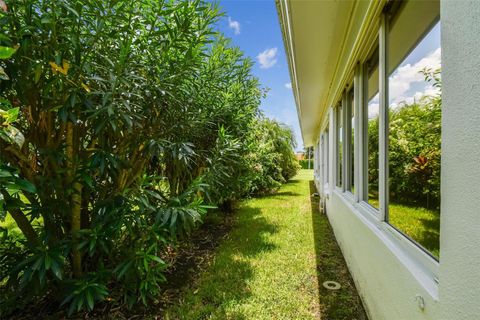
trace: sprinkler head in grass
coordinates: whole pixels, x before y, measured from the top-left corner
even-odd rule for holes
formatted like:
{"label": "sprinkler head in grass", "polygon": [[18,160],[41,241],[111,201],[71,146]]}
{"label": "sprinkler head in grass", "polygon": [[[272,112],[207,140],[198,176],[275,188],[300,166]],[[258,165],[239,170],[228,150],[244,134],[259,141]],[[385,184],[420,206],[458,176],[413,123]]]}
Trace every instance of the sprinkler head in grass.
{"label": "sprinkler head in grass", "polygon": [[332,281],[327,281],[323,282],[323,287],[324,287],[329,290],[338,290],[342,287],[341,286],[338,282]]}

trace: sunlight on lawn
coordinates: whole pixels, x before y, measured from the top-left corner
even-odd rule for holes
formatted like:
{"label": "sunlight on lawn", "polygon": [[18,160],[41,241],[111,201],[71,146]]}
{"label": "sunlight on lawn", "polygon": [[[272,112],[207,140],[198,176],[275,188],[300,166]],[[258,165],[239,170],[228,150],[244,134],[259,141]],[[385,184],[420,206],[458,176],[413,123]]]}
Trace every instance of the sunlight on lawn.
{"label": "sunlight on lawn", "polygon": [[[318,202],[314,202],[311,197],[313,182],[313,170],[300,170],[297,176],[280,188],[276,194],[243,202],[238,212],[236,223],[227,241],[220,246],[208,270],[200,276],[198,281],[190,286],[179,303],[167,310],[171,319],[266,319],[318,319],[322,315],[334,319],[362,319],[363,310],[345,264],[326,217],[318,212]],[[343,290],[334,295],[323,291],[317,286],[322,276],[342,282]]]}

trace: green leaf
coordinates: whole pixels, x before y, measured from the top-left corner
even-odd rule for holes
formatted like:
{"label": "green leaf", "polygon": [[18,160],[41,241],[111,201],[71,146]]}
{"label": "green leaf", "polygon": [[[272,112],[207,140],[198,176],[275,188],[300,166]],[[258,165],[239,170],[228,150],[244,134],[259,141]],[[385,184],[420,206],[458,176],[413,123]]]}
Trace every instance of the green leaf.
{"label": "green leaf", "polygon": [[61,269],[57,261],[56,260],[52,260],[51,265],[51,269],[55,276],[56,277],[60,280],[62,279],[62,274]]}
{"label": "green leaf", "polygon": [[114,272],[118,273],[117,277],[119,278],[119,279],[123,277],[123,276],[128,270],[132,265],[133,264],[133,260],[129,260],[131,261],[125,262],[117,267]]}
{"label": "green leaf", "polygon": [[16,185],[20,187],[21,190],[31,193],[37,193],[36,188],[32,183],[27,180],[23,179],[17,179],[15,182]]}
{"label": "green leaf", "polygon": [[52,18],[48,15],[44,15],[41,19],[41,23],[44,24],[50,24],[52,22]]}
{"label": "green leaf", "polygon": [[86,296],[88,307],[88,308],[90,311],[93,310],[94,304],[94,300],[91,292],[89,291],[91,290],[87,290],[86,292]]}
{"label": "green leaf", "polygon": [[4,222],[6,217],[6,211],[4,210],[4,206],[5,202],[4,197],[2,193],[0,193],[0,221]]}
{"label": "green leaf", "polygon": [[0,47],[0,59],[7,59],[11,57],[17,50],[17,49],[9,47],[1,46]]}
{"label": "green leaf", "polygon": [[0,178],[9,178],[13,176],[11,172],[7,170],[0,169]]}
{"label": "green leaf", "polygon": [[[10,101],[5,98],[0,96],[0,105],[4,105],[4,108],[7,107],[7,109],[11,107],[11,105]],[[0,110],[2,109],[1,107]]]}
{"label": "green leaf", "polygon": [[45,264],[44,263],[45,267],[45,271],[46,270],[50,269],[52,260],[50,256],[49,257],[48,252],[45,256],[45,262],[44,260]]}
{"label": "green leaf", "polygon": [[146,258],[144,258],[143,261],[144,270],[149,270],[148,262]]}
{"label": "green leaf", "polygon": [[1,128],[0,131],[0,137],[6,141],[10,143],[14,143],[20,148],[22,147],[25,141],[25,139],[22,133],[18,129],[10,125],[8,126],[2,130]]}
{"label": "green leaf", "polygon": [[[7,209],[14,208],[20,208],[24,206],[24,203],[19,199],[15,197],[11,197],[10,199],[6,200],[5,199],[6,207]],[[8,191],[12,192],[12,191],[9,186],[7,189]]]}
{"label": "green leaf", "polygon": [[34,82],[37,83],[39,82],[42,72],[42,66],[41,64],[37,64],[35,68],[34,77]]}
{"label": "green leaf", "polygon": [[3,67],[0,66],[0,80],[10,80],[10,79],[3,68]]}
{"label": "green leaf", "polygon": [[155,261],[161,264],[165,264],[165,263],[162,259],[157,256],[153,255],[149,255],[149,257],[150,259]]}
{"label": "green leaf", "polygon": [[6,122],[11,123],[16,121],[18,117],[19,111],[20,110],[17,106],[16,108],[14,108],[7,110],[5,116],[4,114],[5,120]]}

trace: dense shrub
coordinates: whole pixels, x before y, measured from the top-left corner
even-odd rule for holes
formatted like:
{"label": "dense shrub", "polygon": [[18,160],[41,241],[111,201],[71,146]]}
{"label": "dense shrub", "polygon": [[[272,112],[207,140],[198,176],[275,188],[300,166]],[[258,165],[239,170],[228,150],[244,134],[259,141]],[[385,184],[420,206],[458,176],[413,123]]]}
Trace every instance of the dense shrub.
{"label": "dense shrub", "polygon": [[161,258],[167,244],[188,233],[211,205],[219,205],[250,194],[270,191],[291,177],[297,169],[293,156],[293,136],[290,130],[261,116],[258,109],[262,95],[258,80],[251,75],[251,61],[214,31],[212,26],[220,15],[215,7],[202,1],[105,1],[81,0],[23,1],[11,0],[6,11],[1,5],[0,59],[0,104],[0,214],[12,216],[23,234],[18,240],[7,235],[0,262],[1,308],[3,313],[46,293],[53,292],[61,305],[67,305],[70,313],[81,310],[92,310],[96,302],[108,299],[114,303],[132,305],[139,301],[145,303],[159,293],[166,264]]}
{"label": "dense shrub", "polygon": [[302,169],[313,169],[314,167],[314,163],[313,159],[302,159],[304,160],[299,160],[299,165],[300,165]]}
{"label": "dense shrub", "polygon": [[287,181],[294,176],[300,167],[293,152],[295,145],[294,133],[290,128],[267,118],[259,118],[253,125],[250,138],[251,144],[251,148],[250,153],[247,157],[253,172],[251,192],[255,194],[264,194],[269,193],[275,190],[283,183]]}

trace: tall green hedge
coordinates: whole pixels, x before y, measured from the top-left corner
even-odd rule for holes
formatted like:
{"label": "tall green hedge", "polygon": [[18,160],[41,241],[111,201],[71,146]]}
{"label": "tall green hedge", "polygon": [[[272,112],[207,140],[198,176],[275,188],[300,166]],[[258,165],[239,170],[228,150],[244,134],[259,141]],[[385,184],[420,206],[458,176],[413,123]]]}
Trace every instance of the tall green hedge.
{"label": "tall green hedge", "polygon": [[0,316],[36,301],[48,294],[53,294],[57,305],[65,306],[70,313],[93,309],[97,303],[109,297],[111,304],[133,306],[158,297],[168,265],[164,258],[170,246],[189,233],[201,220],[207,210],[244,196],[270,191],[293,175],[297,167],[293,160],[293,134],[283,126],[263,118],[258,110],[264,91],[252,73],[253,62],[214,29],[220,15],[217,6],[203,0],[183,1],[12,0],[0,8],[0,219],[12,217],[23,235],[18,239],[6,229],[2,229],[0,269]]}
{"label": "tall green hedge", "polygon": [[[314,160],[312,159],[303,159],[298,161],[302,169],[313,169],[314,167]],[[310,166],[309,168],[309,164],[310,162]]]}

